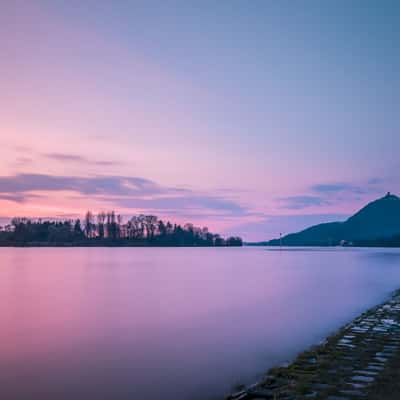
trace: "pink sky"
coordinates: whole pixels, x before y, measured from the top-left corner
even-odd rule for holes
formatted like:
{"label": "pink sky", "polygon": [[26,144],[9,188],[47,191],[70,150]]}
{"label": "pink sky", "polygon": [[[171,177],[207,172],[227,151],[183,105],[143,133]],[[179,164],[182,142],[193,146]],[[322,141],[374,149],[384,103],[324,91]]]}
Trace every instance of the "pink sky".
{"label": "pink sky", "polygon": [[[39,217],[79,216],[89,209],[96,211],[114,208],[123,214],[152,213],[179,222],[190,221],[213,230],[241,235],[248,240],[262,240],[320,221],[336,219],[352,213],[368,201],[400,188],[395,170],[399,163],[394,149],[400,147],[394,97],[390,97],[386,84],[379,79],[386,72],[386,64],[398,65],[398,57],[389,52],[376,66],[365,63],[362,49],[331,42],[335,38],[321,20],[318,40],[307,29],[307,13],[298,15],[299,32],[275,7],[268,13],[271,23],[266,26],[250,6],[245,17],[227,15],[218,8],[211,14],[206,6],[201,12],[184,7],[175,13],[144,7],[81,7],[55,6],[45,1],[24,3],[7,4],[0,20],[0,81],[2,92],[0,99],[0,217],[22,216]],[[330,62],[314,55],[321,46],[327,50]],[[377,26],[376,38],[384,40],[388,34]],[[360,40],[368,40],[368,32],[360,32]],[[282,37],[281,22],[288,24]],[[345,25],[342,35],[350,35]],[[371,56],[379,50],[371,47]]]}

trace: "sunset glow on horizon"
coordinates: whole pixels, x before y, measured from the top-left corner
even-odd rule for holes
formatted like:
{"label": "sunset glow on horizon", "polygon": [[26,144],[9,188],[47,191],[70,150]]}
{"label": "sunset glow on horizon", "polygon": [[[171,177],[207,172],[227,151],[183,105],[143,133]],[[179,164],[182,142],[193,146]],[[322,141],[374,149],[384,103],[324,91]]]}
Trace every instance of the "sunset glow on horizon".
{"label": "sunset glow on horizon", "polygon": [[121,3],[86,1],[54,2],[44,1],[2,3],[0,17],[0,149],[0,226],[14,216],[37,218],[78,218],[89,209],[95,212],[114,209],[126,217],[139,213],[151,213],[178,223],[191,222],[224,234],[241,235],[246,240],[265,240],[316,223],[343,219],[367,203],[389,191],[400,195],[399,156],[400,55],[396,48],[400,12],[398,3],[365,1],[325,3],[304,0],[294,11],[290,2],[212,2],[171,2]]}

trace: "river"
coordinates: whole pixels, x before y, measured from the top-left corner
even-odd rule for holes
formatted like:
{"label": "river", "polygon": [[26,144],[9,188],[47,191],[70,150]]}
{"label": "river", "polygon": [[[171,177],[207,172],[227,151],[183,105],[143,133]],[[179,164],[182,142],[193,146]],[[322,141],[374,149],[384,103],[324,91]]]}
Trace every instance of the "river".
{"label": "river", "polygon": [[318,342],[361,312],[386,298],[392,290],[400,287],[400,249],[356,249],[348,248],[272,249],[261,247],[239,248],[0,248],[0,398],[17,399],[84,399],[209,400],[220,399],[238,385],[253,382],[270,367],[291,360],[297,353]]}

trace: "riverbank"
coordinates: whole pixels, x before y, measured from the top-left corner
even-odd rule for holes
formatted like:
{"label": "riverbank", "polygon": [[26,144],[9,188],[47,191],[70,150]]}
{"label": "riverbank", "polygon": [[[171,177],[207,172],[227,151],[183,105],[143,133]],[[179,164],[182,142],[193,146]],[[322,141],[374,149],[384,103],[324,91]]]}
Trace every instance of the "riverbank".
{"label": "riverbank", "polygon": [[400,399],[400,290],[394,293],[387,301],[367,311],[320,344],[300,354],[289,366],[270,369],[261,381],[239,392],[226,397],[230,400],[270,399],[275,400],[282,399],[286,400],[315,399],[337,400],[364,399],[369,400]]}
{"label": "riverbank", "polygon": [[153,247],[164,248],[168,247],[171,248],[183,248],[194,247],[199,248],[242,247],[242,244],[233,244],[235,245],[227,244],[218,245],[196,244],[167,244],[156,242],[133,242],[125,241],[121,242],[115,241],[88,241],[86,242],[78,242],[74,243],[66,242],[34,242],[12,243],[0,243],[0,248],[24,248],[47,247],[94,247]]}

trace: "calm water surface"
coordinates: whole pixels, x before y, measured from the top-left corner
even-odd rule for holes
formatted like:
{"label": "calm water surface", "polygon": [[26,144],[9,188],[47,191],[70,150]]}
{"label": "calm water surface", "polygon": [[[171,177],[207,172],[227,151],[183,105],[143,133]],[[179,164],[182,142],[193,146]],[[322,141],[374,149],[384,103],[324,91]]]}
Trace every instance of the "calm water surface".
{"label": "calm water surface", "polygon": [[291,359],[296,353],[317,342],[365,309],[384,299],[393,290],[400,287],[400,251],[379,249],[327,249],[270,251],[264,248],[177,249],[125,248],[20,249],[2,248],[0,252],[0,399],[89,399],[203,400],[220,398],[238,384],[251,382],[269,367]]}

